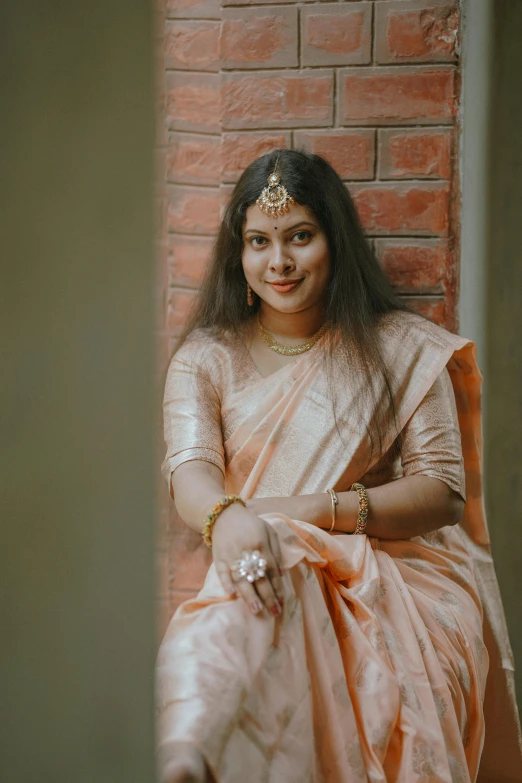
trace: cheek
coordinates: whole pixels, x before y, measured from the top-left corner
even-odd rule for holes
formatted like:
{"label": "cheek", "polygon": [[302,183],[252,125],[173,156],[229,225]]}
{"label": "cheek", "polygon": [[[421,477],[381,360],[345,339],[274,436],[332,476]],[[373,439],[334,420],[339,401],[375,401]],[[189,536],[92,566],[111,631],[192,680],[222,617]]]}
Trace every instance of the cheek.
{"label": "cheek", "polygon": [[243,249],[242,254],[242,264],[246,279],[253,279],[259,276],[260,271],[264,268],[263,258],[264,254],[262,252],[254,250],[247,244]]}
{"label": "cheek", "polygon": [[324,245],[314,248],[307,259],[307,265],[310,272],[317,280],[328,281],[330,277],[330,268],[329,251],[327,246],[325,243]]}

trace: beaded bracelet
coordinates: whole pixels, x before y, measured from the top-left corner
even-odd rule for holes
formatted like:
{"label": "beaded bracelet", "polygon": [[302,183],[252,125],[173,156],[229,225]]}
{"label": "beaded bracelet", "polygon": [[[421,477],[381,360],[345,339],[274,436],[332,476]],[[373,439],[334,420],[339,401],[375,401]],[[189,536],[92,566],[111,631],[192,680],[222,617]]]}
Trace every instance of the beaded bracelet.
{"label": "beaded bracelet", "polygon": [[359,503],[359,507],[356,527],[352,534],[364,534],[367,522],[368,510],[368,496],[365,487],[359,483],[354,483],[349,490],[358,492]]}
{"label": "beaded bracelet", "polygon": [[227,507],[233,503],[239,503],[244,506],[246,505],[242,498],[236,495],[226,495],[216,503],[210,512],[206,515],[202,531],[202,536],[206,545],[210,550],[212,547],[212,529],[220,513]]}

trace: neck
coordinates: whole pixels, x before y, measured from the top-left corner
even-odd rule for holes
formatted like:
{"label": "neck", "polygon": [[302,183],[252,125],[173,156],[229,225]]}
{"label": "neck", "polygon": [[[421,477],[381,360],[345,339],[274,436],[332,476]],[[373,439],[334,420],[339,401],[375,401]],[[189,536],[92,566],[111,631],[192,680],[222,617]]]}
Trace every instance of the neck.
{"label": "neck", "polygon": [[283,313],[272,308],[262,303],[259,315],[261,321],[263,325],[269,332],[278,337],[297,342],[309,339],[320,329],[324,322],[324,314],[322,306],[316,306],[297,313]]}

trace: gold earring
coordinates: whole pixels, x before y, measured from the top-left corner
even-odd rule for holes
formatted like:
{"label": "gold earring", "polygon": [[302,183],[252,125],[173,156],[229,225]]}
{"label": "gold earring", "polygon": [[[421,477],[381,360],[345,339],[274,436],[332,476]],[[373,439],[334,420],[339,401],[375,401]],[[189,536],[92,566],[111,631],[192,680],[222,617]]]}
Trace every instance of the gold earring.
{"label": "gold earring", "polygon": [[248,283],[247,286],[247,302],[250,307],[254,306],[254,298],[253,293],[251,288]]}

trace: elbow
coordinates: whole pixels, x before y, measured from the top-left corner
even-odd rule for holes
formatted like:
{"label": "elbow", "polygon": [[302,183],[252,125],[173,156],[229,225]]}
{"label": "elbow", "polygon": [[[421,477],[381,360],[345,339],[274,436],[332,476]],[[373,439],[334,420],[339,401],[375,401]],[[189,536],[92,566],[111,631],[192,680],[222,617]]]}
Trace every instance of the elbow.
{"label": "elbow", "polygon": [[448,499],[448,505],[447,514],[448,520],[447,524],[453,526],[457,524],[461,521],[465,507],[465,500],[455,491],[451,490],[450,496]]}

